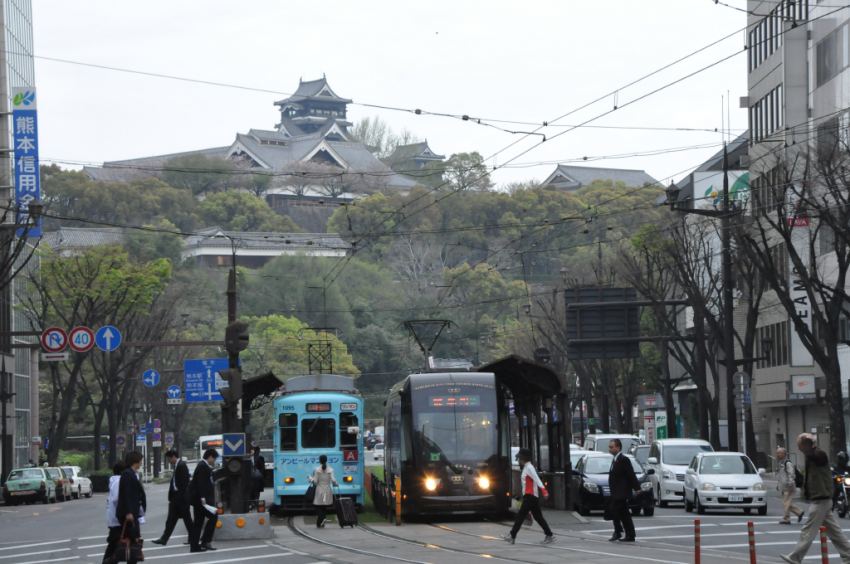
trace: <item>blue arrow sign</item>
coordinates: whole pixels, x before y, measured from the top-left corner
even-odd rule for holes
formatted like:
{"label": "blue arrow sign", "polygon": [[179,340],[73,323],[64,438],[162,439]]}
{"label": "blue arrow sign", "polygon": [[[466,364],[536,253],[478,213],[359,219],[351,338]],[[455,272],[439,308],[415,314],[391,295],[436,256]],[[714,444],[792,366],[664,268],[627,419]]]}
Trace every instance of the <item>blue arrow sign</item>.
{"label": "blue arrow sign", "polygon": [[229,368],[229,359],[224,359],[208,359],[184,360],[184,366],[185,382],[184,386],[187,403],[194,402],[224,401],[218,389],[228,386],[228,382],[222,379],[217,372]]}
{"label": "blue arrow sign", "polygon": [[246,453],[246,448],[245,433],[231,433],[222,435],[223,452],[223,456],[244,456]]}
{"label": "blue arrow sign", "polygon": [[175,385],[173,385],[168,388],[167,393],[168,397],[174,399],[178,398],[180,397],[182,392],[179,386]]}
{"label": "blue arrow sign", "polygon": [[157,385],[160,381],[160,375],[157,371],[153,370],[147,370],[143,375],[143,381],[145,385],[149,387],[153,387]]}
{"label": "blue arrow sign", "polygon": [[108,352],[115,350],[120,344],[122,340],[121,333],[115,327],[109,326],[104,326],[98,330],[95,336],[95,344],[102,350]]}

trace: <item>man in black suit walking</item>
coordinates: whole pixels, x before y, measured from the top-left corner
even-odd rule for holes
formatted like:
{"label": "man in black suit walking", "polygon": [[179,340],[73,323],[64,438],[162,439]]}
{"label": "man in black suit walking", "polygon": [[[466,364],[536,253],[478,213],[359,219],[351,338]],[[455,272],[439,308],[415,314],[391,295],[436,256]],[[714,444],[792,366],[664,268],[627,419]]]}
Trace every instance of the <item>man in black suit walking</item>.
{"label": "man in black suit walking", "polygon": [[193,527],[189,504],[186,498],[186,490],[190,481],[189,471],[186,462],[181,459],[175,450],[170,450],[164,454],[166,458],[173,467],[173,473],[169,488],[168,497],[169,504],[166,524],[164,532],[160,538],[152,541],[155,544],[166,545],[178,521],[181,517],[188,533],[191,537]]}
{"label": "man in black suit walking", "polygon": [[[609,453],[614,456],[609,474],[610,501],[615,531],[610,541],[635,542],[635,530],[627,502],[632,498],[632,491],[640,495],[640,483],[635,473],[630,460],[621,453],[622,444],[619,439],[612,439],[609,444]],[[625,529],[625,538],[621,537]]]}
{"label": "man in black suit walking", "polygon": [[[215,501],[212,474],[212,467],[218,457],[216,449],[207,449],[203,454],[203,458],[197,465],[187,492],[188,499],[194,509],[194,521],[193,530],[190,534],[191,552],[201,552],[209,550],[216,550],[211,544],[217,521],[217,513],[211,513],[203,506],[208,505],[212,507]],[[208,522],[204,528],[205,518]]]}

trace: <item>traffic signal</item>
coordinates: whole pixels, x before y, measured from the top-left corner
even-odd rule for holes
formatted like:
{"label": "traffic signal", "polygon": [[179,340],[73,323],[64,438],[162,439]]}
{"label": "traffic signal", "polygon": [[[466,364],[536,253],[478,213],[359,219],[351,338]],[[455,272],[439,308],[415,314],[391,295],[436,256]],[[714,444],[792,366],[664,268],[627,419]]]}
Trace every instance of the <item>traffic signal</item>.
{"label": "traffic signal", "polygon": [[225,339],[225,347],[228,352],[232,354],[236,354],[247,349],[249,342],[249,336],[248,332],[249,324],[246,322],[235,321],[226,326]]}
{"label": "traffic signal", "polygon": [[227,404],[235,404],[240,400],[242,395],[241,376],[241,369],[237,368],[221,370],[218,373],[221,378],[229,383],[227,387],[218,388],[218,391],[222,396]]}

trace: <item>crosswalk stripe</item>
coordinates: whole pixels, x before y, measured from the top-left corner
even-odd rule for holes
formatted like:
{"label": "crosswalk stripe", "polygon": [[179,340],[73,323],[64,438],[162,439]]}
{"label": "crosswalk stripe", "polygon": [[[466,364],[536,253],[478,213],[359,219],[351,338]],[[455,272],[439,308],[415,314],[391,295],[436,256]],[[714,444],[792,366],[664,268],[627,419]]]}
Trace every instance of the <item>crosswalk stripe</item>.
{"label": "crosswalk stripe", "polygon": [[0,548],[0,551],[13,550],[17,550],[17,549],[33,547],[70,542],[71,538],[63,540],[44,542],[13,546],[9,547]]}
{"label": "crosswalk stripe", "polygon": [[[74,556],[72,557],[62,558],[58,559],[54,559],[34,561],[22,562],[18,564],[43,564],[57,562],[79,559],[79,556]],[[205,564],[210,564],[209,562]]]}
{"label": "crosswalk stripe", "polygon": [[29,553],[5,556],[0,557],[0,559],[19,558],[28,557],[43,554],[51,554],[57,552],[66,551],[70,551],[70,548],[63,548],[61,549],[49,550]]}

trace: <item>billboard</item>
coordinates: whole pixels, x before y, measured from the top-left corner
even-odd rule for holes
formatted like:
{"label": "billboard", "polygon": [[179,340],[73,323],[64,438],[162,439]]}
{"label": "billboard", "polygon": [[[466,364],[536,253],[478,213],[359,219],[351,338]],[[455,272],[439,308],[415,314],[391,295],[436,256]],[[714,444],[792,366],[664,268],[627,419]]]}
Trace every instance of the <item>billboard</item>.
{"label": "billboard", "polygon": [[[693,172],[694,185],[693,192],[694,202],[699,202],[706,206],[718,206],[722,203],[723,189],[723,171],[718,171]],[[739,171],[728,171],[729,193],[731,200],[737,200],[746,204],[749,198],[750,185],[749,172],[741,170]]]}

